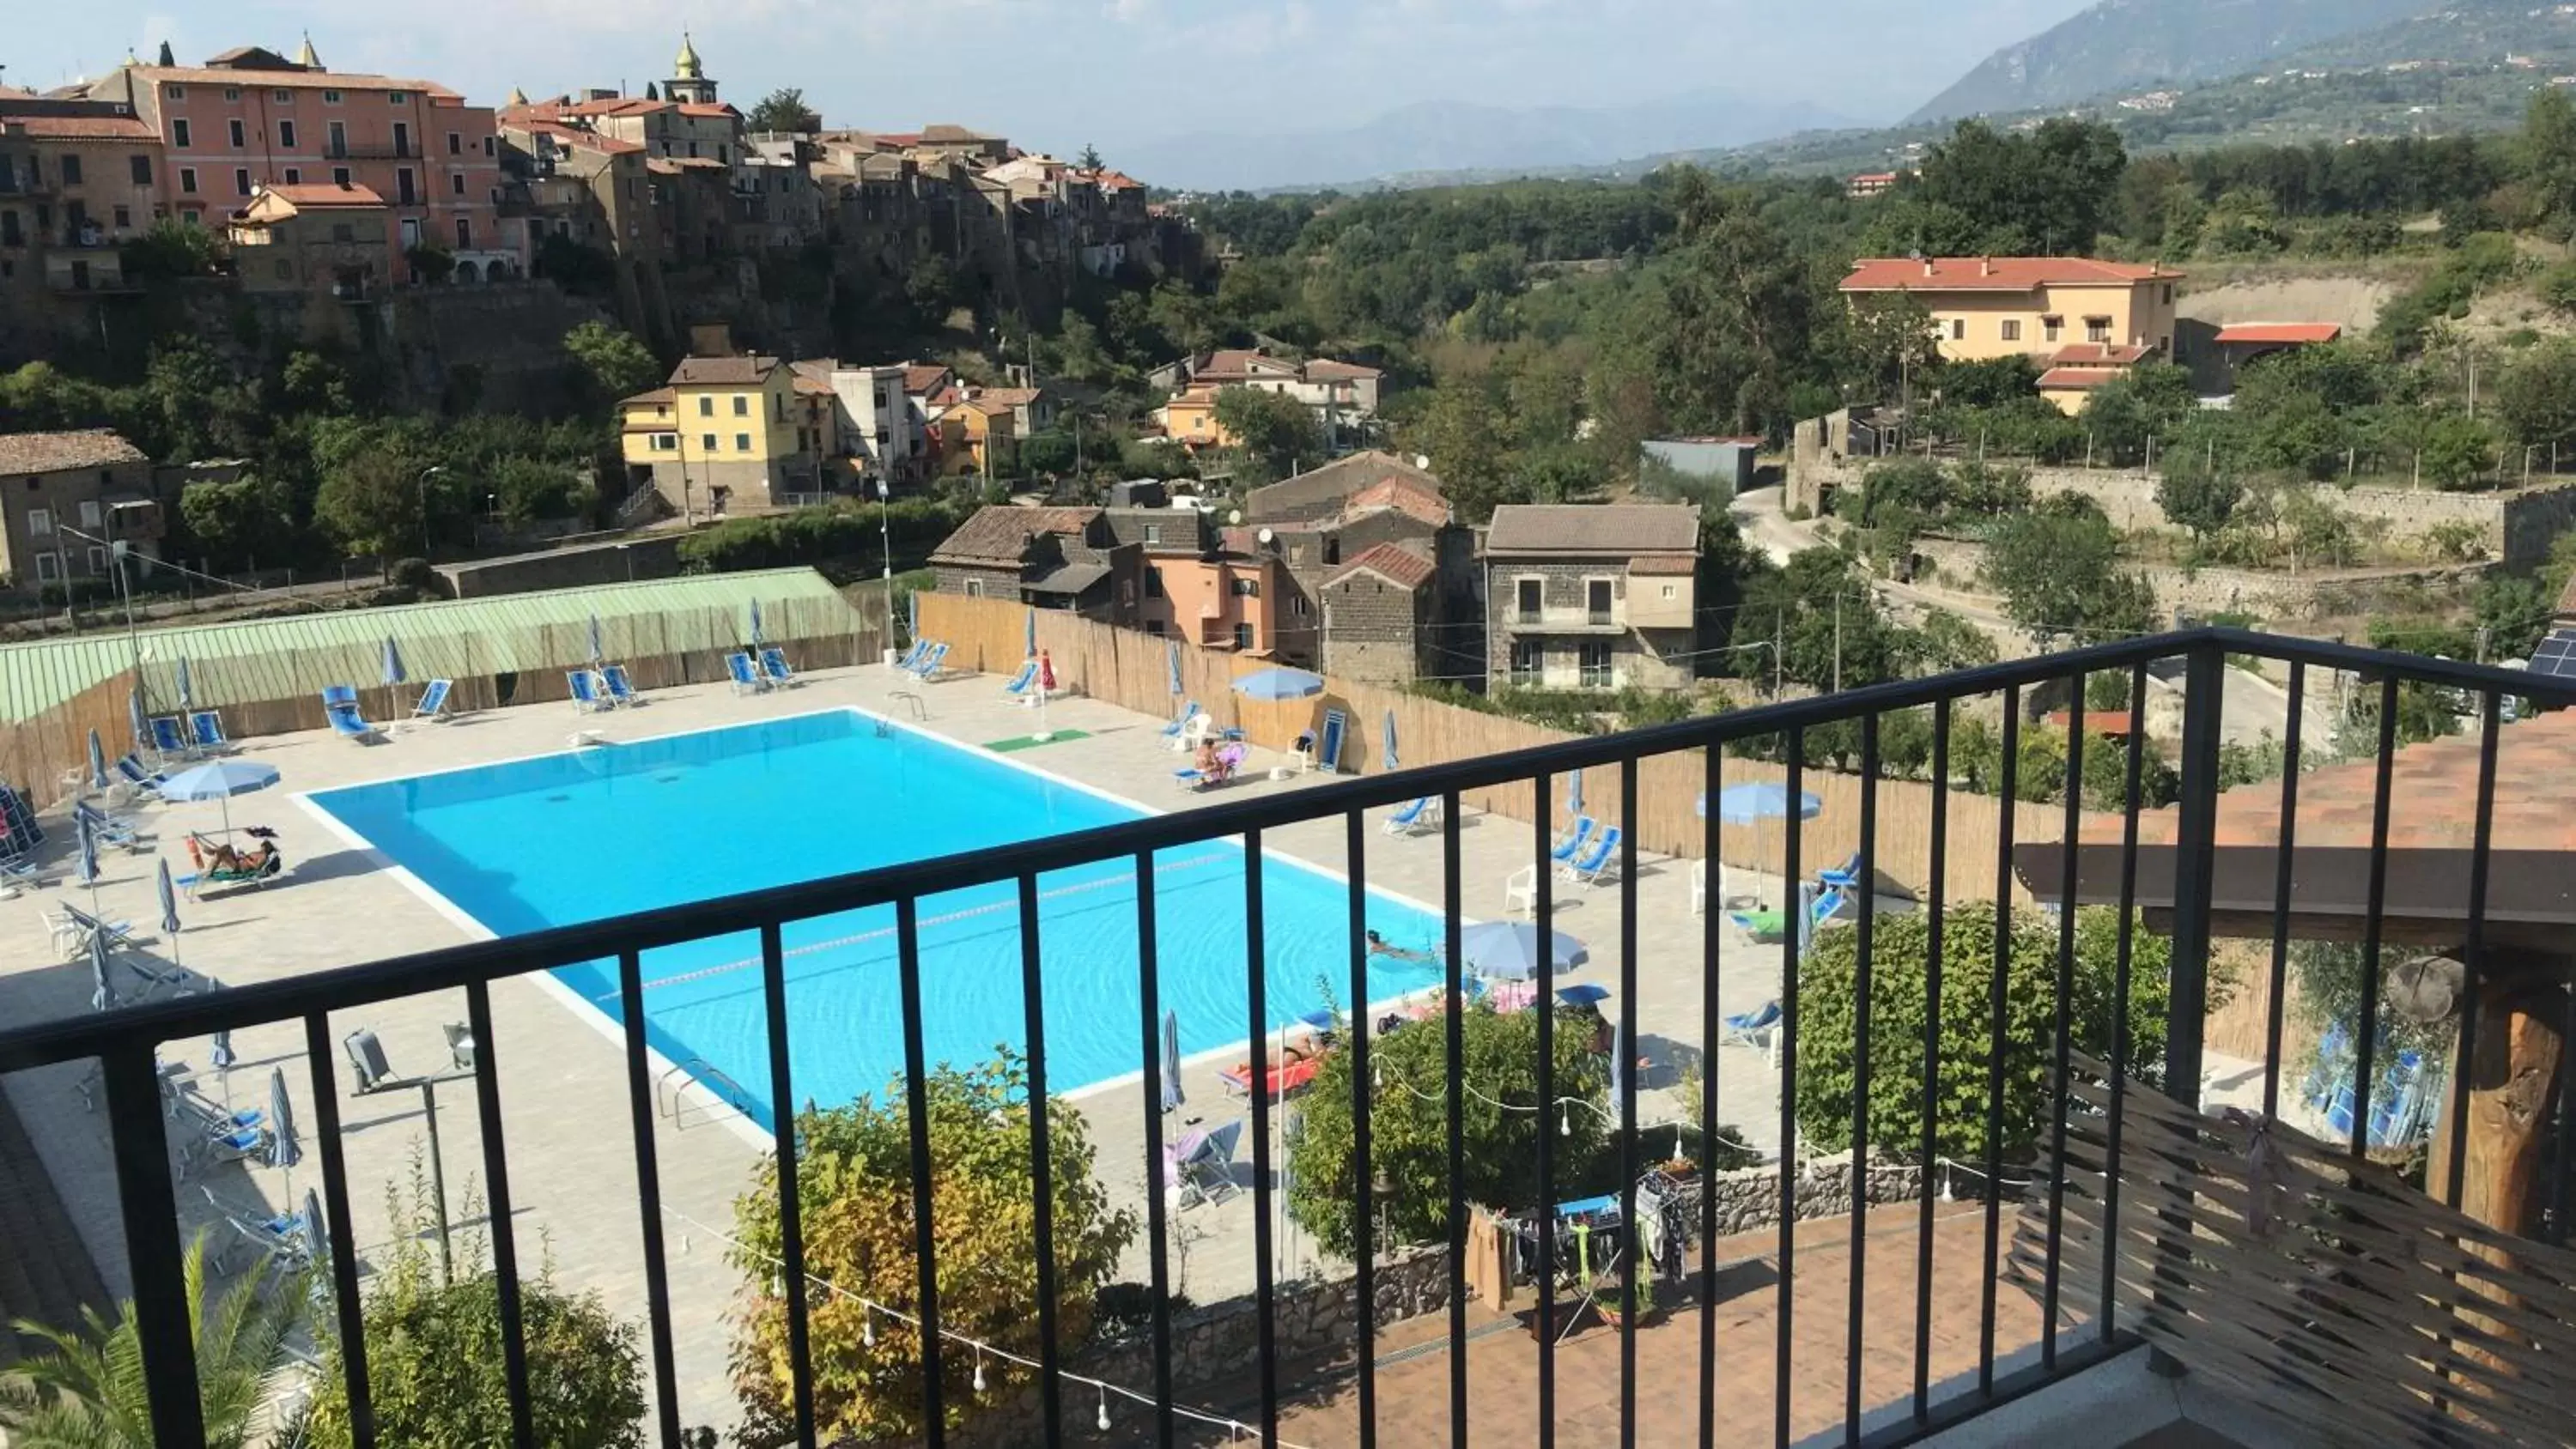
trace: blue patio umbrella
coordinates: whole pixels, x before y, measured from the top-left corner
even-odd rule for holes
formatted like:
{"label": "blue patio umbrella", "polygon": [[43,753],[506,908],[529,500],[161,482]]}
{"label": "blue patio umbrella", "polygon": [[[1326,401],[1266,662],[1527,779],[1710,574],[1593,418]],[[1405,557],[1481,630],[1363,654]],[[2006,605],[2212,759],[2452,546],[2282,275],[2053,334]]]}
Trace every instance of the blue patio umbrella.
{"label": "blue patio umbrella", "polygon": [[1167,641],[1167,658],[1169,693],[1177,699],[1185,693],[1182,674],[1182,659],[1179,641],[1175,638]]}
{"label": "blue patio umbrella", "polygon": [[[601,625],[597,616],[594,612],[588,619],[588,641],[590,662],[595,666],[604,662],[604,644]],[[757,608],[755,603],[753,633],[756,642],[758,634]]]}
{"label": "blue patio umbrella", "polygon": [[1568,1005],[1596,1004],[1608,998],[1611,993],[1607,987],[1592,982],[1559,989],[1556,993],[1558,999]]}
{"label": "blue patio umbrella", "polygon": [[142,692],[139,685],[129,691],[129,718],[132,731],[138,746],[148,746],[152,743]]}
{"label": "blue patio umbrella", "polygon": [[262,1157],[265,1165],[285,1170],[291,1187],[291,1169],[300,1163],[302,1151],[282,1068],[272,1067],[268,1109],[270,1137]]}
{"label": "blue patio umbrella", "polygon": [[1037,652],[1037,619],[1035,610],[1031,608],[1024,611],[1024,656],[1034,658]]}
{"label": "blue patio umbrella", "polygon": [[326,1223],[316,1190],[309,1186],[304,1196],[299,1226],[307,1251],[325,1283],[329,1282],[329,1255],[331,1246]]}
{"label": "blue patio umbrella", "polygon": [[1583,771],[1579,767],[1569,771],[1568,778],[1566,808],[1569,820],[1582,815],[1584,805]]}
{"label": "blue patio umbrella", "polygon": [[82,884],[95,887],[100,877],[99,849],[93,815],[86,811],[76,812],[76,834],[78,850],[78,879]]}
{"label": "blue patio umbrella", "polygon": [[1236,693],[1254,700],[1273,702],[1313,697],[1323,691],[1326,683],[1321,676],[1302,670],[1284,667],[1274,667],[1256,671],[1236,679],[1232,687]]}
{"label": "blue patio umbrella", "polygon": [[93,1010],[106,1011],[117,1004],[117,997],[110,979],[110,956],[105,930],[93,928],[89,932],[89,956],[93,977]]}
{"label": "blue patio umbrella", "polygon": [[170,943],[174,967],[180,963],[177,940],[182,928],[173,881],[167,859],[158,860],[156,885],[161,911],[160,930]]}
{"label": "blue patio umbrella", "polygon": [[183,711],[190,711],[194,709],[191,666],[187,657],[181,654],[176,663],[176,687],[180,706]]}
{"label": "blue patio umbrella", "polygon": [[755,597],[748,604],[750,643],[756,647],[764,643],[762,614],[759,601]]}
{"label": "blue patio umbrella", "polygon": [[919,604],[920,593],[918,589],[907,592],[907,635],[917,641],[920,637]]}
{"label": "blue patio umbrella", "polygon": [[[1794,812],[1785,785],[1769,782],[1754,782],[1725,787],[1718,794],[1719,819],[1728,824],[1754,824],[1767,819],[1785,819]],[[1821,812],[1822,802],[1814,793],[1801,791],[1796,800],[1794,814],[1801,820],[1814,818]],[[1707,796],[1703,793],[1698,804],[1698,813],[1704,817],[1708,811]]]}
{"label": "blue patio umbrella", "polygon": [[1185,1105],[1185,1094],[1182,1086],[1178,1023],[1176,1011],[1166,1009],[1162,1025],[1160,1074],[1162,1110],[1167,1114]]}
{"label": "blue patio umbrella", "polygon": [[231,832],[228,799],[235,795],[255,792],[277,783],[280,774],[274,766],[243,760],[219,760],[176,773],[164,779],[159,788],[163,799],[178,801],[222,800],[225,830]]}
{"label": "blue patio umbrella", "polygon": [[387,686],[397,686],[407,681],[407,673],[395,639],[388,635],[383,642],[381,660],[381,682]]}
{"label": "blue patio umbrella", "polygon": [[1395,713],[1391,708],[1384,714],[1382,734],[1384,765],[1388,771],[1393,772],[1401,769],[1398,747],[1398,730]]}
{"label": "blue patio umbrella", "polygon": [[[1626,1079],[1628,1068],[1622,1035],[1615,1022],[1609,1030],[1609,1074],[1608,1090],[1614,1102],[1624,1103],[1623,1083]],[[1619,1113],[1621,1120],[1625,1120],[1624,1104]]]}
{"label": "blue patio umbrella", "polygon": [[1588,949],[1578,940],[1565,932],[1549,931],[1544,945],[1538,928],[1528,922],[1486,922],[1464,928],[1460,940],[1463,963],[1483,976],[1507,980],[1525,980],[1537,975],[1543,951],[1552,957],[1555,970],[1576,968],[1588,961]]}
{"label": "blue patio umbrella", "polygon": [[97,730],[89,730],[87,742],[89,771],[91,787],[96,790],[105,790],[109,784],[108,770],[102,742]]}

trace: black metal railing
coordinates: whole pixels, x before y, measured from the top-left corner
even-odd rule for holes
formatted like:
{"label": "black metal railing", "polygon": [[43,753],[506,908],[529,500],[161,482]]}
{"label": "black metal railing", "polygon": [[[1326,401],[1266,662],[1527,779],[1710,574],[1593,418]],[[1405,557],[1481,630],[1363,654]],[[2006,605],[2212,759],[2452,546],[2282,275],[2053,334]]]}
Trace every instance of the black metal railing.
{"label": "black metal railing", "polygon": [[[1133,864],[1138,950],[1144,1163],[1158,1182],[1162,1151],[1153,853],[1236,838],[1244,852],[1250,1099],[1259,1367],[1245,1407],[1264,1442],[1275,1441],[1281,1412],[1261,869],[1266,834],[1306,821],[1343,821],[1348,852],[1350,990],[1364,1004],[1367,811],[1428,797],[1441,804],[1443,968],[1449,1001],[1462,1000],[1461,800],[1475,791],[1528,790],[1527,826],[1490,817],[1484,827],[1528,830],[1534,918],[1543,933],[1556,912],[1557,822],[1551,818],[1562,775],[1616,768],[1622,818],[1638,822],[1640,763],[1696,751],[1713,808],[1728,755],[1770,750],[1795,802],[1811,774],[1809,745],[1848,724],[1857,728],[1860,840],[1856,874],[1875,882],[1885,847],[1880,799],[1886,723],[1900,712],[1931,712],[1927,997],[1941,1001],[1955,770],[1951,735],[1966,700],[2001,700],[2000,800],[2016,797],[2024,701],[2047,695],[2082,711],[2088,680],[2126,682],[2129,728],[2123,745],[2068,731],[2064,841],[2031,847],[2058,859],[2067,899],[2082,875],[2078,830],[2089,749],[2123,749],[2112,1093],[2126,1065],[2150,672],[2180,668],[2179,818],[2168,850],[2171,962],[2162,1091],[2198,1103],[2215,885],[2223,701],[2233,655],[2289,663],[2279,787],[2286,821],[2313,743],[2303,724],[2316,671],[2338,671],[2362,681],[2378,769],[2364,913],[2364,1021],[2375,1019],[2402,689],[2432,688],[2468,704],[2482,725],[2470,890],[2464,905],[2465,1043],[2475,1040],[2502,700],[2576,704],[2576,687],[2530,674],[2212,628],[2101,646],[1205,808],[830,879],[0,1031],[0,1074],[97,1057],[102,1077],[155,1439],[184,1445],[204,1438],[156,1051],[165,1040],[302,1021],[313,1087],[346,1393],[358,1445],[374,1444],[329,1013],[461,988],[473,1055],[514,1444],[531,1446],[531,1413],[491,983],[576,963],[615,960],[621,1004],[650,1358],[655,1385],[653,1443],[682,1443],[641,959],[645,951],[735,933],[757,933],[769,1046],[781,1282],[806,1282],[782,926],[836,913],[892,905],[908,1094],[924,1437],[943,1443],[938,1243],[932,1231],[919,905],[928,895],[1006,883],[1016,887],[1031,1101],[1047,1097],[1039,876],[1097,863]],[[1932,1346],[1935,1104],[1944,1099],[1940,1012],[1927,1010],[1919,1103],[1923,1171],[1916,1234],[1911,1392],[1874,1406],[1865,1401],[1863,1328],[1876,894],[1859,891],[1853,1039],[1835,1044],[1801,1039],[1801,930],[1778,946],[1780,1135],[1799,1141],[1798,1062],[1804,1053],[1850,1049],[1854,1076],[1842,1438],[1888,1446],[1924,1438],[2135,1345],[2118,1326],[2108,1263],[2096,1285],[2060,1273],[2063,1167],[2032,1189],[2045,1195],[2042,1324],[2036,1360],[2018,1366],[1997,1339],[2003,1192],[1985,1190],[1982,1286],[1973,1385],[1936,1382]],[[1447,1440],[1466,1443],[1471,1411],[1462,1073],[1444,1091],[1448,1206]],[[1962,1166],[1996,1183],[2014,1165],[2002,1157],[2006,957],[2016,875],[2013,810],[2001,809],[1994,867],[1996,957],[1984,1067],[1984,1161]],[[1041,1430],[1049,1444],[1075,1433],[1059,1383],[1060,1342],[1045,1112],[1031,1112]],[[1801,1164],[1794,1150],[1779,1153],[1776,1321],[1773,1324],[1773,1440],[1800,1438],[1793,1415],[1800,1379],[1792,1312],[1799,1271]],[[1372,1173],[1354,1174],[1357,1443],[1380,1440]],[[1153,1438],[1169,1445],[1180,1431],[1165,1194],[1149,1190]],[[1697,1443],[1714,1444],[1730,1410],[1717,1391],[1720,1231],[1715,1193],[1702,1193],[1696,1365]],[[1561,1315],[1552,1232],[1536,1234],[1537,1418],[1500,1442],[1552,1444]],[[1712,886],[1699,932],[1702,1059],[1713,1064],[1722,1038],[1718,988],[1733,945],[1720,925],[1719,810],[1708,807],[1700,841]],[[1620,1050],[1638,1041],[1639,843],[1632,827],[1617,872]],[[2266,1106],[2278,1101],[2286,945],[2291,931],[2290,829],[2276,876]],[[783,1292],[793,1390],[788,1409],[798,1442],[817,1442],[806,1293]],[[1617,1387],[1621,1443],[1638,1435],[1638,1273],[1624,1273]],[[2076,922],[2058,913],[2051,1079],[2065,1101]],[[1351,1032],[1355,1160],[1369,1162],[1372,1077],[1368,1028]],[[1639,1134],[1618,1135],[1620,1222],[1637,1221]],[[1538,1100],[1556,1101],[1553,1010],[1537,1017]],[[2362,1030],[2353,1153],[2362,1153],[2371,1113],[2371,1032]],[[1536,1133],[1537,1204],[1557,1202],[1559,1162],[1548,1130]],[[1781,822],[1784,883],[1803,877],[1800,811]],[[1636,1124],[1639,1082],[1622,1071],[1615,1110]],[[1702,1071],[1701,1120],[1719,1121],[1717,1071]],[[1553,1001],[1556,968],[1542,951],[1534,999]],[[1461,1061],[1463,1017],[1446,1012],[1448,1061]],[[2551,1216],[2563,1235],[2564,1172]],[[2116,1124],[2106,1191],[2117,1194]]]}

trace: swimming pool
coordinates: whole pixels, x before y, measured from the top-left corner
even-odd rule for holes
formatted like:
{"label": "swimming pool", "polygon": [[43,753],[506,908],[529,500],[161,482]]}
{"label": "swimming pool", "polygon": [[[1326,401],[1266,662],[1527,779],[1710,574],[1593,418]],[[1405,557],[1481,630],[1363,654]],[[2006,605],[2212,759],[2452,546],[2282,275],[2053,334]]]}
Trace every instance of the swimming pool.
{"label": "swimming pool", "polygon": [[[1137,809],[986,754],[845,709],[317,792],[312,802],[487,930],[505,936],[1141,818]],[[1065,1093],[1142,1071],[1133,865],[1116,861],[1040,877],[1049,1089]],[[883,1092],[904,1069],[893,906],[792,923],[784,928],[794,1096],[829,1105]],[[1184,1055],[1239,1043],[1249,1031],[1242,851],[1214,840],[1164,851],[1156,859],[1157,990],[1162,1005],[1177,1011]],[[925,1059],[971,1066],[1026,1046],[1016,888],[1007,883],[922,898],[919,906]],[[708,1065],[737,1085],[750,1115],[770,1125],[767,1031],[757,936],[747,932],[650,951],[643,958],[649,1038],[658,1051],[705,1079]],[[1266,854],[1264,902],[1268,1023],[1272,1031],[1348,993],[1348,893],[1342,881]],[[1440,937],[1436,917],[1373,891],[1369,924],[1397,944],[1426,948]],[[622,1023],[614,960],[554,972],[572,992]],[[1437,983],[1436,966],[1373,958],[1368,993],[1380,1001]]]}

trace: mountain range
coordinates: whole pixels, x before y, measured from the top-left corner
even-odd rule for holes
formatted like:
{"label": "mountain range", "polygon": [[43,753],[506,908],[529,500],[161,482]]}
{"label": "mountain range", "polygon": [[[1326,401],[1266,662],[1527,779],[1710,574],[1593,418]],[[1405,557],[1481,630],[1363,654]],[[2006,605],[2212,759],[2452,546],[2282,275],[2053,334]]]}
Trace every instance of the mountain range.
{"label": "mountain range", "polygon": [[2440,0],[2103,0],[2046,31],[1998,51],[1908,117],[1915,123],[2073,104],[2119,91],[2218,79],[2254,70],[2311,45],[2371,30],[2431,11]]}
{"label": "mountain range", "polygon": [[1803,102],[1773,101],[1717,91],[1603,108],[1556,107],[1519,109],[1446,101],[1411,103],[1356,127],[1158,136],[1121,146],[1109,160],[1162,186],[1189,189],[1271,189],[1371,183],[1421,184],[1488,172],[1519,174],[1608,166],[1622,158],[1692,148],[1735,146],[1800,131],[1850,126],[1854,120]]}

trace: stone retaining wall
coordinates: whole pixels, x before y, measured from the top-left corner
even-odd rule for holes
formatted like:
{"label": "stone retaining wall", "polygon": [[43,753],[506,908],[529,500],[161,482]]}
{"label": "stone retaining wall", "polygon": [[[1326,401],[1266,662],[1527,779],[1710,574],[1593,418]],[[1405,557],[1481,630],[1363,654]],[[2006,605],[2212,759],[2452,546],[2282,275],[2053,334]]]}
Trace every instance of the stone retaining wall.
{"label": "stone retaining wall", "polygon": [[[2272,623],[2367,612],[2394,590],[2457,591],[2498,565],[2492,563],[2411,569],[2328,570],[2299,574],[2211,567],[2192,569],[2163,565],[2139,566],[2164,611],[2204,618],[2217,613],[2242,612]],[[1978,589],[1986,556],[1984,544],[1974,541],[1922,535],[1911,545],[1914,557],[1937,568],[1945,585]]]}

